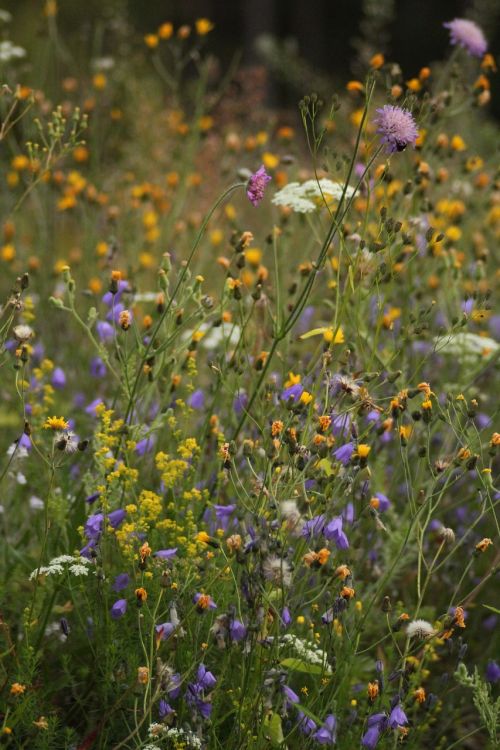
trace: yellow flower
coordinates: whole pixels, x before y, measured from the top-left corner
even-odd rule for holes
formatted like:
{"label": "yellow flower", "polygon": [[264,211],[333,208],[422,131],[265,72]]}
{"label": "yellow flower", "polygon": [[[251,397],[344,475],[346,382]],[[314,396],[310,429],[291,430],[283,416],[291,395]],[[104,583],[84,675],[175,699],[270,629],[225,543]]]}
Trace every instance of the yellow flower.
{"label": "yellow flower", "polygon": [[369,445],[360,443],[362,444],[358,444],[357,453],[358,457],[364,459],[362,458],[367,458],[371,450],[371,448]]}
{"label": "yellow flower", "polygon": [[148,667],[144,666],[145,667],[138,667],[137,674],[138,683],[144,685],[148,683],[149,677],[149,671]]}
{"label": "yellow flower", "polygon": [[347,91],[352,92],[363,92],[364,90],[364,86],[361,82],[356,80],[352,80],[347,83],[346,87]]}
{"label": "yellow flower", "polygon": [[25,691],[26,690],[26,686],[16,682],[11,685],[10,692],[11,695],[16,696],[22,695]]}
{"label": "yellow flower", "polygon": [[198,543],[207,544],[211,541],[209,536],[205,531],[201,531],[196,534],[196,540]]}
{"label": "yellow flower", "polygon": [[159,28],[157,33],[159,38],[165,40],[170,39],[173,34],[173,23],[167,22],[162,24]]}
{"label": "yellow flower", "polygon": [[58,417],[54,416],[52,417],[47,417],[47,418],[43,426],[45,429],[60,430],[64,430],[68,429],[69,423],[62,417]]}
{"label": "yellow flower", "polygon": [[300,402],[306,405],[310,404],[313,399],[313,396],[307,391],[303,391],[303,392],[300,397]]}
{"label": "yellow flower", "polygon": [[151,49],[153,49],[157,47],[159,43],[159,39],[157,35],[155,34],[148,34],[144,36],[144,41],[147,47]]}
{"label": "yellow flower", "polygon": [[262,161],[265,167],[269,169],[275,169],[278,165],[280,160],[278,156],[269,152],[264,152],[262,156]]}
{"label": "yellow flower", "polygon": [[370,66],[375,69],[377,69],[383,66],[385,62],[385,58],[383,54],[381,53],[376,53],[370,60]]}
{"label": "yellow flower", "polygon": [[294,374],[291,370],[288,375],[288,378],[284,385],[285,388],[288,388],[301,382],[301,375],[299,374]]}
{"label": "yellow flower", "polygon": [[462,151],[466,150],[467,147],[465,142],[461,136],[457,134],[452,137],[450,144],[451,148],[456,151]]}
{"label": "yellow flower", "polygon": [[214,28],[214,24],[210,20],[206,18],[198,18],[195,22],[196,31],[198,35],[203,36],[209,33]]}
{"label": "yellow flower", "polygon": [[102,73],[96,73],[93,77],[93,85],[96,90],[102,90],[106,88],[107,82],[106,76]]}
{"label": "yellow flower", "polygon": [[327,343],[340,344],[344,343],[345,339],[343,330],[340,326],[334,334],[333,328],[328,328],[324,331],[323,336],[324,339]]}

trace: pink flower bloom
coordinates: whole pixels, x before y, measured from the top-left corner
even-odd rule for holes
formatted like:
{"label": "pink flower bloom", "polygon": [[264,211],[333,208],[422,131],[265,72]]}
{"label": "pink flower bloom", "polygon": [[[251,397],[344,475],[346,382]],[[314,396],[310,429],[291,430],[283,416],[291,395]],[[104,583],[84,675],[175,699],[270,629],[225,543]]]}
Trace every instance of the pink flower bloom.
{"label": "pink flower bloom", "polygon": [[261,166],[249,179],[247,186],[247,197],[256,208],[263,198],[266,185],[272,178],[266,171],[264,165]]}
{"label": "pink flower bloom", "polygon": [[450,31],[450,41],[452,45],[458,45],[464,48],[471,55],[477,57],[482,57],[487,50],[487,42],[482,30],[477,24],[472,21],[465,19],[457,18],[442,25]]}
{"label": "pink flower bloom", "polygon": [[409,145],[414,147],[418,136],[418,132],[415,121],[411,113],[407,110],[397,106],[389,105],[385,105],[384,107],[377,109],[378,117],[375,118],[374,123],[378,126],[377,131],[381,138],[382,143],[385,144],[387,153],[392,153],[403,150]]}

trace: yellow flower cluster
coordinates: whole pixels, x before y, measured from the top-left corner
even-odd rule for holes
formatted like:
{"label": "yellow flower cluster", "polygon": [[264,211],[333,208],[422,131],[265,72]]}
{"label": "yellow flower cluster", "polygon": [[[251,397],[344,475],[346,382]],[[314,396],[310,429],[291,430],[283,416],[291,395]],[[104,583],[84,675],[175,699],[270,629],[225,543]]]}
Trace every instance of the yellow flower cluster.
{"label": "yellow flower cluster", "polygon": [[138,499],[138,507],[142,518],[147,522],[155,521],[159,516],[162,510],[162,504],[161,497],[157,494],[149,490],[142,490]]}

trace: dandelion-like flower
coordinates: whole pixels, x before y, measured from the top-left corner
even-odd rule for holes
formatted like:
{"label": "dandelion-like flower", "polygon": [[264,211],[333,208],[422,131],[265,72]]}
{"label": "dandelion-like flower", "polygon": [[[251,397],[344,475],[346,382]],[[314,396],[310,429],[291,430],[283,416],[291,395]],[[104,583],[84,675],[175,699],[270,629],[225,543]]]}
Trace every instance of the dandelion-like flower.
{"label": "dandelion-like flower", "polygon": [[374,123],[377,127],[377,131],[381,138],[382,143],[386,146],[387,153],[391,153],[403,151],[409,144],[414,148],[418,135],[418,130],[412,114],[407,110],[397,106],[389,105],[385,105],[384,107],[377,109],[378,117],[375,118]]}
{"label": "dandelion-like flower", "polygon": [[272,178],[267,173],[263,164],[254,174],[252,174],[249,179],[247,186],[247,194],[248,198],[254,207],[258,206],[263,198],[266,185]]}
{"label": "dandelion-like flower", "polygon": [[442,25],[450,31],[450,44],[463,47],[470,55],[477,57],[481,57],[486,53],[487,47],[487,42],[482,30],[475,22],[466,19],[457,18]]}
{"label": "dandelion-like flower", "polygon": [[406,631],[409,638],[416,637],[414,638],[425,639],[432,636],[436,634],[436,632],[432,625],[428,622],[422,619],[416,619],[416,620],[409,622]]}

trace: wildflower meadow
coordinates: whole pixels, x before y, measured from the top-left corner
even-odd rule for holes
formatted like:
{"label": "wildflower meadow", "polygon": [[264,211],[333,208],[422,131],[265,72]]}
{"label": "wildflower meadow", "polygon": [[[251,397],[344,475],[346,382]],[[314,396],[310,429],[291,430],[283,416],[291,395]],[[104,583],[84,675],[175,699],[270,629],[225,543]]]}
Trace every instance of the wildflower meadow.
{"label": "wildflower meadow", "polygon": [[[227,66],[218,57],[215,21],[201,16],[182,24],[168,18],[144,34],[111,2],[101,16],[93,7],[74,44],[59,25],[65,2],[39,2],[30,44],[17,38],[16,12],[0,11],[0,425],[0,747],[33,750],[314,750],[322,747],[492,750],[500,747],[499,351],[500,129],[492,110],[497,65],[486,3],[472,3],[477,13],[440,22],[441,58],[415,69],[402,69],[364,23],[355,74],[338,85],[303,66],[302,90],[290,107],[274,100],[265,83],[272,69],[285,86],[300,63],[272,37],[260,41],[261,64],[246,68],[236,55]],[[368,15],[378,3],[363,2]]]}

